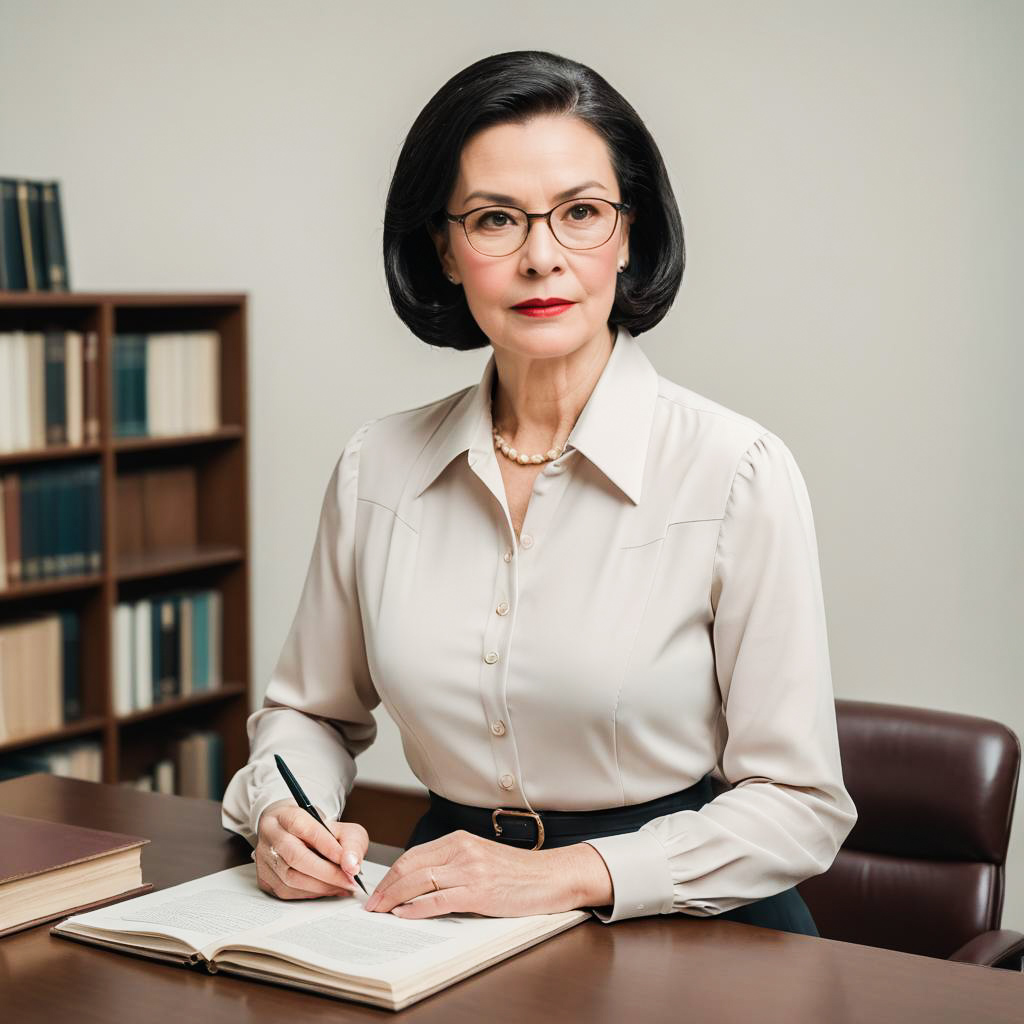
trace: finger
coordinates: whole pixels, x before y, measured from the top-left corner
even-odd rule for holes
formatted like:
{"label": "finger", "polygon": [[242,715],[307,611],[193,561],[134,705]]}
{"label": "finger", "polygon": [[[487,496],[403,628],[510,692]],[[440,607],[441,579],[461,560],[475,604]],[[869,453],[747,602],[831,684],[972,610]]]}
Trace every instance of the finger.
{"label": "finger", "polygon": [[351,876],[336,864],[322,857],[309,848],[302,839],[286,832],[273,844],[279,856],[279,863],[275,866],[278,876],[286,883],[294,887],[294,883],[291,879],[300,875],[315,879],[330,886],[341,887],[350,890],[356,886]]}
{"label": "finger", "polygon": [[394,862],[389,870],[376,886],[374,892],[383,894],[400,878],[422,868],[448,863],[453,853],[460,849],[463,839],[470,834],[463,831],[458,831],[428,842],[420,844],[405,852]]}
{"label": "finger", "polygon": [[366,829],[358,823],[346,822],[327,822],[343,851],[340,866],[354,876],[361,870],[362,863],[368,851],[369,839]]}
{"label": "finger", "polygon": [[398,877],[383,891],[379,885],[367,902],[367,909],[377,912],[387,913],[397,906],[424,894],[435,894],[435,888],[432,879],[436,880],[438,888],[445,891],[444,868],[435,865],[418,869]]}
{"label": "finger", "polygon": [[261,855],[257,860],[258,869],[262,864],[262,870],[258,870],[258,877],[267,882],[276,895],[286,898],[309,898],[313,896],[346,895],[351,891],[347,886],[343,887],[331,885],[287,866],[280,854],[276,859],[268,852]]}
{"label": "finger", "polygon": [[469,887],[458,886],[450,889],[446,889],[419,897],[410,902],[395,907],[391,914],[406,919],[423,919],[451,913],[472,911],[472,899]]}

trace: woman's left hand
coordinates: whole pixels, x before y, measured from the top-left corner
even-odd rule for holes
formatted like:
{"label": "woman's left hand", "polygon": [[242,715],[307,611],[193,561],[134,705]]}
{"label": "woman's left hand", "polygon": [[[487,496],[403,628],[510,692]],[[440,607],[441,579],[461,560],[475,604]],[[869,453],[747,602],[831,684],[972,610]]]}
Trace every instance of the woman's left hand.
{"label": "woman's left hand", "polygon": [[583,906],[611,904],[613,886],[602,856],[586,842],[562,848],[534,851],[505,845],[461,830],[409,849],[397,859],[364,905],[369,911],[392,912],[401,918],[426,918],[454,912],[476,913],[487,916],[512,917],[561,912]]}

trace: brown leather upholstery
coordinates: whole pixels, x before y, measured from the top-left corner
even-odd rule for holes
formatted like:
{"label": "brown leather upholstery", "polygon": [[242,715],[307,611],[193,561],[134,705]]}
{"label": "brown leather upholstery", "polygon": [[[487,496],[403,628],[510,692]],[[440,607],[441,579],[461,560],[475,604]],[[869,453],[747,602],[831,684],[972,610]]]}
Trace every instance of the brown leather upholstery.
{"label": "brown leather upholstery", "polygon": [[799,885],[823,937],[937,957],[1018,967],[1024,944],[1024,935],[999,929],[1003,910],[1005,862],[1021,761],[1021,744],[1013,731],[999,723],[978,717],[889,704],[836,700],[837,720],[845,783],[858,810],[858,821],[829,871]]}

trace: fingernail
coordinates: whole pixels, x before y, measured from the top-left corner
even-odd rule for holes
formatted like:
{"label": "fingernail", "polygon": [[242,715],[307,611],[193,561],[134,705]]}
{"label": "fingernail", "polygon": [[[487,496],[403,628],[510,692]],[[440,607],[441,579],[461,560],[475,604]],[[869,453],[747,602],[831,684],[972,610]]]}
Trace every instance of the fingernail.
{"label": "fingernail", "polygon": [[355,873],[359,863],[357,856],[353,852],[349,852],[344,855],[344,863]]}

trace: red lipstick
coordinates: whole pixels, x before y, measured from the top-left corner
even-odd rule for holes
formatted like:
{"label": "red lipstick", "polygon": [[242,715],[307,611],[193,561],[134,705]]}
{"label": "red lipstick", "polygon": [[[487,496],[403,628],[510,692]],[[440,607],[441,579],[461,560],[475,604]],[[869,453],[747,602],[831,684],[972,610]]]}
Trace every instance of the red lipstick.
{"label": "red lipstick", "polygon": [[524,315],[536,317],[548,317],[558,315],[568,310],[575,303],[570,300],[558,297],[538,298],[527,299],[511,308],[517,312]]}

